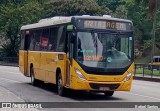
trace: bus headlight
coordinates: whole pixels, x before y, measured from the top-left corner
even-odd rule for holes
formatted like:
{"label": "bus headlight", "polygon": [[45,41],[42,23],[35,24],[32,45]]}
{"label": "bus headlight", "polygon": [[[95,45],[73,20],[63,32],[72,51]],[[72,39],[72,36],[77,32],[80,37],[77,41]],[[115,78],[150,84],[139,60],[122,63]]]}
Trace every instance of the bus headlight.
{"label": "bus headlight", "polygon": [[128,73],[128,75],[124,78],[123,82],[125,82],[129,80],[130,80],[131,76],[132,76],[132,72]]}
{"label": "bus headlight", "polygon": [[83,80],[87,80],[86,79],[78,69],[75,69],[75,71],[79,79]]}

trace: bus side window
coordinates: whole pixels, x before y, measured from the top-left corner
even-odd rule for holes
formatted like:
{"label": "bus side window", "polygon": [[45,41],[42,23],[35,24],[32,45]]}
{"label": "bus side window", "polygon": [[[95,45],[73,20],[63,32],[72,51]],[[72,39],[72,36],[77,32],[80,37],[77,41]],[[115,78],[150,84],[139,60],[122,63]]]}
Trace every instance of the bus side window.
{"label": "bus side window", "polygon": [[25,31],[21,31],[21,39],[20,50],[24,50],[24,46],[25,38]]}
{"label": "bus side window", "polygon": [[60,26],[58,29],[58,35],[57,46],[57,50],[60,52],[64,52],[65,50],[65,45],[66,41],[65,43],[66,39],[66,31],[64,26]]}
{"label": "bus side window", "polygon": [[41,50],[43,51],[47,51],[48,49],[48,45],[49,39],[48,41],[50,33],[50,31],[48,27],[47,29],[43,29],[42,34],[42,36],[40,38],[40,42]]}
{"label": "bus side window", "polygon": [[35,45],[35,38],[34,34],[35,36],[35,31],[33,30],[30,35],[30,39],[31,38],[29,50],[34,51]]}
{"label": "bus side window", "polygon": [[50,33],[49,40],[48,51],[56,51],[57,42],[58,28],[57,27],[53,27],[51,28],[50,29]]}
{"label": "bus side window", "polygon": [[40,51],[40,38],[42,31],[43,30],[36,30],[34,36],[35,40],[34,51]]}

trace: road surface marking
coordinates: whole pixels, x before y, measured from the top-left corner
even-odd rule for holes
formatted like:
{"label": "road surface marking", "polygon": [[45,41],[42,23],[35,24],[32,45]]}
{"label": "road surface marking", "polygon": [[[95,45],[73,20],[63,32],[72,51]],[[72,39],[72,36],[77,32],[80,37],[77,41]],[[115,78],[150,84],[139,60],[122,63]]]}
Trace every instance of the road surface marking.
{"label": "road surface marking", "polygon": [[140,87],[144,87],[146,88],[149,87],[160,88],[159,85],[159,83],[155,84],[157,83],[151,85],[147,84],[148,85],[142,84],[134,84],[132,85],[138,87],[136,86]]}
{"label": "road surface marking", "polygon": [[18,67],[14,67],[8,66],[9,67],[1,66],[0,65],[0,69],[5,69],[9,70],[7,69],[15,70],[19,70],[19,68]]}
{"label": "road surface marking", "polygon": [[[139,96],[147,98],[154,99],[160,101],[160,98],[159,98],[148,96],[143,95],[130,92],[127,94],[136,95],[134,96]],[[127,92],[123,92],[121,93],[125,93]]]}
{"label": "road surface marking", "polygon": [[2,80],[4,80],[12,82],[21,83],[21,82],[15,80],[4,78],[0,78]]}
{"label": "road surface marking", "polygon": [[19,73],[7,71],[0,71],[1,72],[9,73],[16,74],[21,74]]}

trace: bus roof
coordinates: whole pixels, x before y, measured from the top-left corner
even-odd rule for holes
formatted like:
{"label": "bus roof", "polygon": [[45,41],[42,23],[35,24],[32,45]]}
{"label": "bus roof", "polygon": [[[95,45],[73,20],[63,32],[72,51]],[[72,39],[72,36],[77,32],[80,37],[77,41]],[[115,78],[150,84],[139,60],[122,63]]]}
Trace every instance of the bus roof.
{"label": "bus roof", "polygon": [[25,25],[21,27],[21,30],[24,30],[37,28],[50,26],[55,25],[67,23],[70,23],[72,19],[72,18],[79,19],[93,19],[108,20],[118,21],[125,22],[131,22],[130,20],[115,18],[110,17],[96,16],[73,16],[67,17],[58,16],[50,18],[42,19],[37,23]]}
{"label": "bus roof", "polygon": [[43,27],[50,26],[58,24],[68,23],[71,22],[71,17],[52,17],[54,18],[50,18],[42,19],[37,23],[26,25],[22,26],[21,29],[22,30],[31,29]]}

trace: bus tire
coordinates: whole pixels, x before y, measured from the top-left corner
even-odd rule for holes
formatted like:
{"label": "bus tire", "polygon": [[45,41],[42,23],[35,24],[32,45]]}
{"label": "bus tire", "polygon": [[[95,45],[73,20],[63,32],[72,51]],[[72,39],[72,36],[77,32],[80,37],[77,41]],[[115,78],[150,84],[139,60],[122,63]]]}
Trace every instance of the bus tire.
{"label": "bus tire", "polygon": [[108,92],[104,92],[105,96],[109,97],[112,96],[113,96],[114,92],[115,91],[106,91]]}
{"label": "bus tire", "polygon": [[38,80],[36,78],[35,80],[34,69],[35,68],[31,67],[30,70],[31,83],[33,86],[34,86],[38,84]]}
{"label": "bus tire", "polygon": [[65,96],[66,89],[65,88],[63,85],[62,81],[62,77],[61,72],[59,75],[58,73],[58,77],[57,80],[58,78],[57,83],[58,95],[63,96]]}

